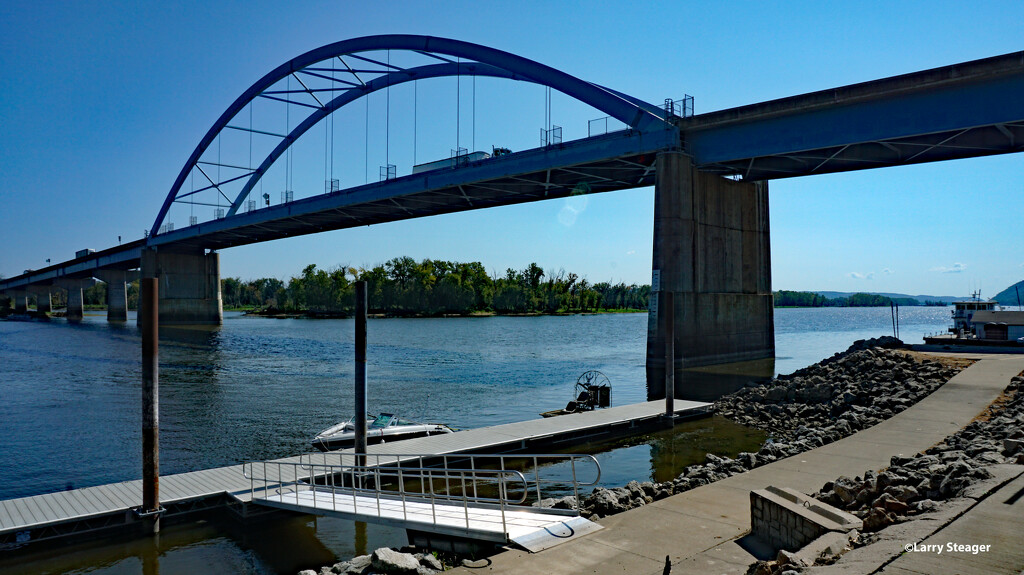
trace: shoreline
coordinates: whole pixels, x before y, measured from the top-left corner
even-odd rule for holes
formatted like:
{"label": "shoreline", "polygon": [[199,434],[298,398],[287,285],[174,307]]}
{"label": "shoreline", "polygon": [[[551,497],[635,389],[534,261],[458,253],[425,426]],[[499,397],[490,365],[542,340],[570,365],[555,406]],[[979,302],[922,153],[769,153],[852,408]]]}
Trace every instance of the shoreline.
{"label": "shoreline", "polygon": [[[647,313],[647,310],[633,309],[609,309],[608,310],[582,311],[506,313],[502,313],[491,311],[482,311],[463,314],[404,314],[368,313],[366,317],[376,319],[423,319],[456,318],[516,317],[532,317],[551,316],[555,317],[589,315]],[[338,312],[284,312],[245,310],[239,309],[229,310],[224,311],[236,311],[241,312],[246,316],[262,317],[278,319],[348,319],[353,317],[352,313]]]}
{"label": "shoreline", "polygon": [[[391,318],[453,318],[476,317],[519,317],[562,316],[649,313],[648,309],[628,308],[578,311],[566,311],[546,312],[542,311],[515,313],[503,313],[492,311],[477,311],[466,313],[443,313],[437,314],[415,313],[406,314],[372,313],[367,316],[378,319]],[[240,312],[244,315],[282,319],[346,319],[352,317],[352,312],[281,311],[277,310],[260,310],[242,307],[224,307],[223,312]],[[773,306],[773,309],[872,309],[888,307],[884,305],[865,305],[861,306]],[[90,305],[83,306],[84,311],[95,312],[105,312],[108,308],[104,305]],[[65,313],[61,307],[59,310],[47,313],[49,317],[63,317]],[[15,314],[13,309],[0,309],[0,318]],[[922,304],[908,307],[915,308],[936,308],[949,306],[931,306]],[[29,309],[27,314],[39,314],[33,309]],[[130,308],[126,311],[138,312],[137,309]]]}
{"label": "shoreline", "polygon": [[[927,477],[921,477],[922,499],[910,501],[924,514],[919,522],[897,520],[881,539],[882,548],[855,549],[858,561],[836,567],[838,573],[875,573],[894,560],[903,560],[904,543],[926,539],[966,513],[973,526],[986,519],[986,503],[974,501],[1006,484],[1007,473],[1022,478],[1021,425],[1024,421],[1024,394],[1008,395],[1021,386],[1024,363],[1018,357],[983,358],[908,408],[911,412],[887,419],[831,444],[786,455],[770,464],[745,471],[740,461],[709,458],[708,464],[719,467],[724,477],[706,477],[698,488],[602,521],[605,530],[537,555],[511,550],[490,557],[491,573],[546,572],[570,573],[555,567],[571,563],[577,572],[608,573],[628,572],[703,573],[709,570],[766,575],[818,572],[819,566],[805,572],[806,565],[831,563],[850,546],[849,541],[822,549],[819,539],[796,554],[757,546],[750,535],[750,491],[770,485],[788,486],[810,495],[836,485],[836,474],[852,476],[868,467],[867,478],[856,477],[852,480],[877,490],[882,469],[893,468],[894,473],[881,481],[881,505],[897,496],[892,491],[912,495],[902,482],[913,477],[900,470],[920,466]],[[999,536],[989,531],[1000,551],[991,558],[1010,568],[1022,560],[1014,534],[1020,527],[1019,516],[1007,522],[1005,515]],[[936,490],[954,494],[953,511],[941,503],[924,502]],[[989,435],[981,427],[987,411],[994,424]],[[803,564],[791,560],[793,556],[809,552],[810,562]],[[999,407],[1008,397],[1016,405],[1011,412]],[[960,538],[955,542],[990,543]],[[873,505],[876,501],[865,494],[863,499]],[[910,532],[907,527],[917,528],[920,537]],[[932,515],[932,504],[943,512]],[[885,527],[869,523],[869,530]],[[947,459],[932,452],[937,447]],[[774,559],[760,565],[758,559]],[[869,516],[872,511],[854,510]],[[987,506],[1003,507],[999,501]]]}
{"label": "shoreline", "polygon": [[[611,488],[595,488],[590,495],[581,495],[579,503],[573,496],[542,500],[539,506],[567,509],[579,508],[582,516],[595,521],[655,502],[845,438],[890,418],[928,396],[973,362],[969,361],[931,358],[905,349],[901,341],[889,337],[856,342],[847,349],[817,363],[761,384],[753,383],[716,401],[716,412],[739,423],[765,430],[770,436],[757,452],[740,454],[734,459],[708,453],[705,462],[689,466],[673,480],[659,483],[631,481],[626,486]],[[342,568],[339,572],[376,573],[371,569],[347,571],[349,566],[368,566],[368,557],[358,557],[321,569]],[[753,410],[769,417],[751,419]],[[832,408],[841,407],[843,413],[833,414]],[[416,553],[423,550],[406,549],[401,551]],[[789,410],[794,406],[803,406],[796,412]],[[841,386],[833,385],[831,381],[844,382]]]}

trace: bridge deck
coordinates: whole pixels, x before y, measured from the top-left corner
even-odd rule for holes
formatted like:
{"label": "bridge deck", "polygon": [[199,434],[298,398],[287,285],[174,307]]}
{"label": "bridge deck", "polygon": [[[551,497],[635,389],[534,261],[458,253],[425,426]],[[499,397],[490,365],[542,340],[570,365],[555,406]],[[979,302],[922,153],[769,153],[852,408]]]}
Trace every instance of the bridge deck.
{"label": "bridge deck", "polygon": [[[646,402],[584,413],[519,422],[397,442],[370,446],[369,453],[383,454],[427,453],[440,455],[453,453],[514,451],[541,444],[550,444],[593,436],[617,427],[632,427],[657,418],[664,410],[664,402]],[[15,499],[0,501],[0,542],[22,542],[74,533],[130,522],[133,508],[139,507],[142,499],[141,479]],[[161,503],[168,508],[226,495],[242,502],[250,501],[250,481],[243,476],[242,464],[226,467],[162,476],[160,482]],[[675,405],[677,415],[695,415],[706,411],[711,404],[676,400]],[[275,460],[279,462],[299,462],[299,456]]]}

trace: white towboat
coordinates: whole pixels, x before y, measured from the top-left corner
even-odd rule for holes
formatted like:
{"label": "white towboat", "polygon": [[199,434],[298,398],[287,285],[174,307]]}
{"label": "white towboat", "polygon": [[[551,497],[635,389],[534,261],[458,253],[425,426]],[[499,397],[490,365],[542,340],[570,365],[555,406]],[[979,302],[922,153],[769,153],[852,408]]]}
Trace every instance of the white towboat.
{"label": "white towboat", "polygon": [[[367,420],[367,445],[454,432],[451,428],[443,424],[426,424],[403,420],[391,413],[382,413],[376,417],[370,416]],[[312,446],[322,451],[330,451],[354,446],[355,438],[355,431],[354,418],[321,431],[312,440]]]}

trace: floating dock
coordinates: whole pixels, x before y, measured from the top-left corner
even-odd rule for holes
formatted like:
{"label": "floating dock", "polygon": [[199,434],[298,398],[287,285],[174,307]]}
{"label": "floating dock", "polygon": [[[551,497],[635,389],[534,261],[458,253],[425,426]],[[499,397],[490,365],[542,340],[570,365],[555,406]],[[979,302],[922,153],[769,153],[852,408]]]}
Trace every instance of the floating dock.
{"label": "floating dock", "polygon": [[[545,447],[557,447],[607,437],[627,434],[656,426],[665,409],[664,401],[653,401],[549,418],[531,420],[370,446],[369,453],[382,455],[415,453],[441,455],[461,453],[512,453]],[[142,503],[142,481],[136,480],[0,501],[0,548],[18,546],[31,542],[132,525],[138,521],[135,511]],[[160,496],[165,518],[218,507],[234,509],[241,515],[247,514],[251,485],[240,465],[160,476]],[[709,414],[712,404],[677,399],[674,405],[676,418],[693,418]],[[301,455],[274,460],[279,463],[300,463]]]}

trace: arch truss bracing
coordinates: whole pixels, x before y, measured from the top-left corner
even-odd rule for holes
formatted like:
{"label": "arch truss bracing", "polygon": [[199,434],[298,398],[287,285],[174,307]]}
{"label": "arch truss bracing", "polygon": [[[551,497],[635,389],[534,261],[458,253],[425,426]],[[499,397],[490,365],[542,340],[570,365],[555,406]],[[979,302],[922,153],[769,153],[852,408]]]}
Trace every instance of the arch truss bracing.
{"label": "arch truss bracing", "polygon": [[[212,219],[227,219],[270,204],[270,195],[258,187],[270,168],[287,156],[297,140],[335,112],[371,94],[399,84],[430,78],[461,76],[482,76],[529,82],[546,86],[605,113],[634,131],[664,130],[671,120],[662,109],[626,95],[576,78],[534,61],[480,45],[443,38],[408,35],[384,35],[345,40],[307,52],[268,73],[236,99],[204,136],[178,175],[149,233],[151,238],[173,230],[168,214],[173,206],[186,206],[190,213],[188,226]],[[323,194],[337,192],[328,178]],[[281,201],[286,201],[288,182],[287,175]]]}

